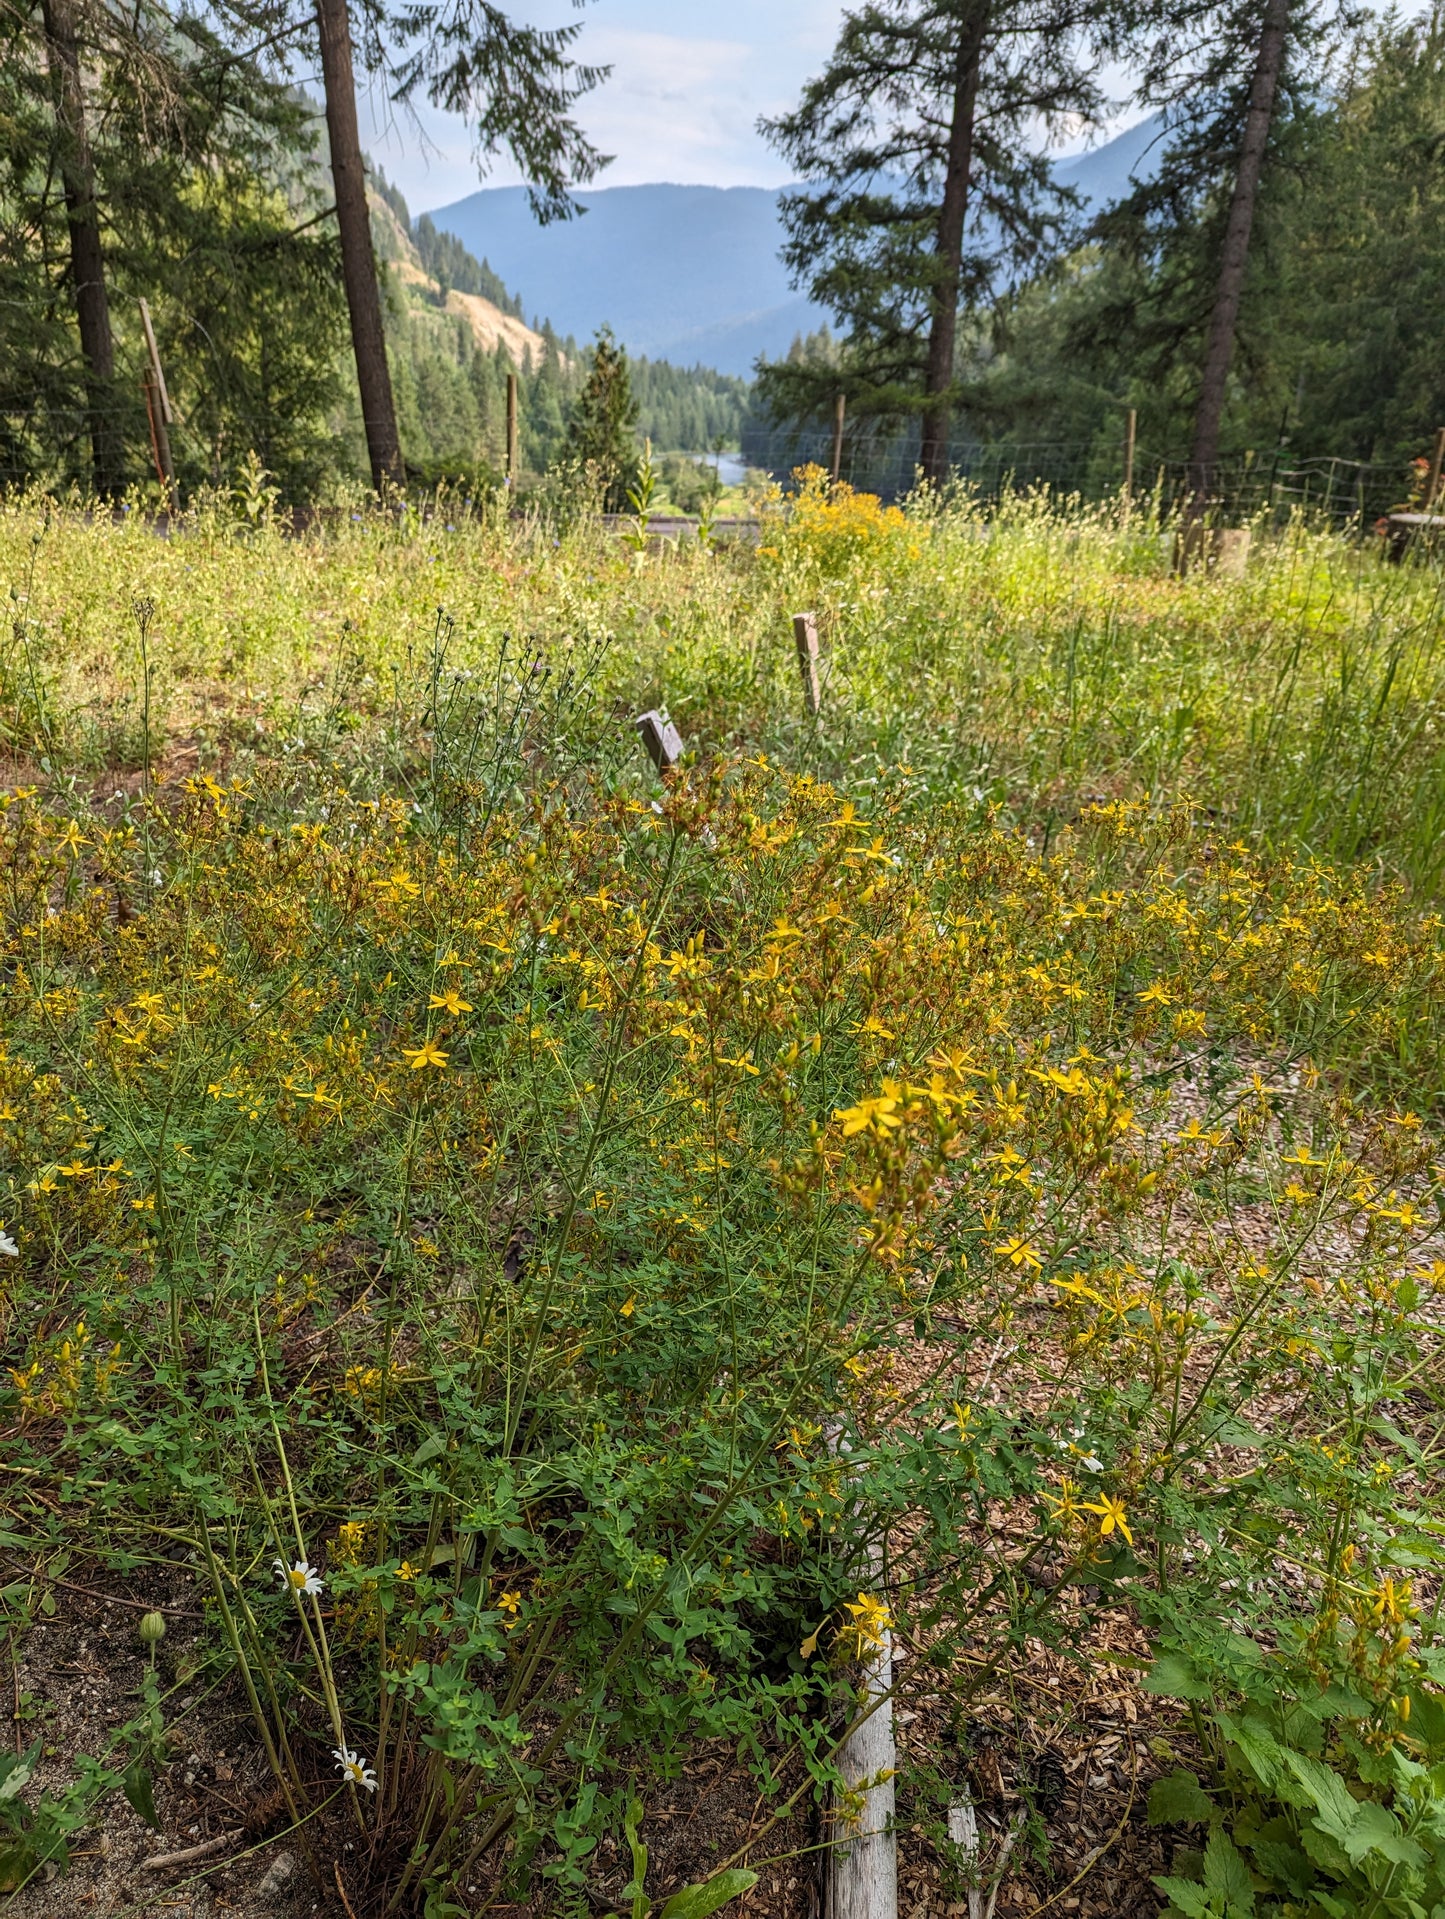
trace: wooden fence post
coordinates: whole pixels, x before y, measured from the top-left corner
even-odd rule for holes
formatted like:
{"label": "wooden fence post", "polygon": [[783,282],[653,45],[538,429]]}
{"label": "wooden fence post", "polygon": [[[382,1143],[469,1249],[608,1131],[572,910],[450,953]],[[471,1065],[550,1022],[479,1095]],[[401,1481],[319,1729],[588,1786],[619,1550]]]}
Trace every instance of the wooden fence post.
{"label": "wooden fence post", "polygon": [[1445,427],[1440,427],[1436,433],[1427,487],[1421,511],[1428,513],[1432,512],[1439,489],[1442,467],[1445,462]]}
{"label": "wooden fence post", "polygon": [[836,486],[840,481],[846,411],[846,394],[841,391],[836,395],[831,467],[831,482]]}
{"label": "wooden fence post", "polygon": [[516,372],[508,372],[507,379],[506,421],[506,471],[508,481],[514,492],[518,481],[519,455],[518,426],[518,380]]}
{"label": "wooden fence post", "polygon": [[819,716],[821,703],[818,673],[819,645],[816,616],[812,611],[794,615],[793,624],[805,702],[810,717],[815,719]]}
{"label": "wooden fence post", "polygon": [[1123,475],[1122,496],[1126,513],[1131,503],[1135,458],[1137,413],[1136,409],[1129,408],[1127,415],[1123,455]]}

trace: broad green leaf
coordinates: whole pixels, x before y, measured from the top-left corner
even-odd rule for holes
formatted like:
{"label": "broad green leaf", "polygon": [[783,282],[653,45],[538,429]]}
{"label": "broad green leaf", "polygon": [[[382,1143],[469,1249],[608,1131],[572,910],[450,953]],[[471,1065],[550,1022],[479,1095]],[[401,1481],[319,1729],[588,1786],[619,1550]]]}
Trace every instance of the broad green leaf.
{"label": "broad green leaf", "polygon": [[1230,1715],[1221,1713],[1217,1717],[1217,1722],[1227,1738],[1240,1753],[1261,1784],[1272,1789],[1278,1784],[1282,1762],[1281,1748],[1267,1727],[1257,1719],[1251,1718],[1235,1721]]}
{"label": "broad green leaf", "polygon": [[448,1441],[444,1434],[433,1434],[421,1443],[411,1457],[411,1464],[413,1468],[422,1466],[446,1451]]}
{"label": "broad green leaf", "polygon": [[0,1757],[0,1803],[15,1798],[32,1777],[41,1752],[42,1742],[38,1740],[23,1754],[5,1754]]}
{"label": "broad green leaf", "polygon": [[140,1818],[156,1832],[161,1830],[154,1801],[152,1778],[148,1770],[137,1761],[129,1767],[125,1775],[123,1787],[125,1798]]}
{"label": "broad green leaf", "polygon": [[1353,1862],[1357,1864],[1373,1853],[1395,1864],[1408,1866],[1424,1864],[1428,1856],[1422,1848],[1402,1833],[1398,1822],[1386,1808],[1370,1801],[1358,1805],[1354,1821],[1347,1835],[1340,1841]]}
{"label": "broad green leaf", "polygon": [[1142,1682],[1144,1690],[1157,1695],[1191,1701],[1207,1699],[1210,1695],[1210,1687],[1198,1676],[1189,1660],[1182,1653],[1166,1652],[1159,1655]]}
{"label": "broad green leaf", "polygon": [[1201,1886],[1193,1882],[1170,1876],[1156,1876],[1152,1883],[1171,1901],[1171,1906],[1188,1919],[1207,1919],[1211,1911],[1210,1897]]}
{"label": "broad green leaf", "polygon": [[1252,1844],[1251,1850],[1258,1866],[1295,1898],[1300,1900],[1310,1891],[1316,1876],[1310,1861],[1304,1853],[1285,1840],[1262,1838]]}
{"label": "broad green leaf", "polygon": [[1353,1825],[1359,1810],[1359,1802],[1354,1799],[1341,1777],[1322,1762],[1289,1749],[1281,1749],[1281,1756],[1288,1769],[1308,1797],[1317,1814],[1316,1823],[1322,1831],[1338,1841],[1343,1841]]}
{"label": "broad green leaf", "polygon": [[1207,1822],[1212,1810],[1212,1801],[1201,1787],[1195,1774],[1183,1769],[1178,1769],[1154,1782],[1148,1795],[1148,1820],[1153,1825]]}
{"label": "broad green leaf", "polygon": [[1232,1908],[1247,1914],[1254,1912],[1254,1891],[1247,1864],[1232,1840],[1224,1832],[1215,1832],[1207,1841],[1204,1856],[1204,1884],[1207,1891],[1220,1893]]}
{"label": "broad green leaf", "polygon": [[1311,1860],[1336,1879],[1345,1879],[1351,1871],[1349,1858],[1339,1841],[1325,1833],[1317,1822],[1305,1825],[1300,1835],[1301,1846]]}
{"label": "broad green leaf", "polygon": [[633,1869],[631,1881],[624,1889],[624,1895],[631,1898],[632,1919],[645,1919],[650,1907],[645,1891],[648,1851],[646,1845],[640,1842],[639,1833],[644,1811],[640,1797],[634,1794],[628,1803],[624,1816],[624,1830],[630,1851]]}
{"label": "broad green leaf", "polygon": [[1357,1909],[1350,1901],[1334,1896],[1317,1886],[1311,1890],[1311,1899],[1332,1919],[1353,1919]]}
{"label": "broad green leaf", "polygon": [[41,1862],[37,1854],[23,1837],[15,1837],[0,1843],[0,1893],[14,1892],[37,1870]]}
{"label": "broad green leaf", "polygon": [[732,1869],[715,1875],[706,1881],[692,1884],[671,1897],[662,1908],[660,1919],[706,1919],[729,1901],[757,1884],[758,1873],[743,1869]]}

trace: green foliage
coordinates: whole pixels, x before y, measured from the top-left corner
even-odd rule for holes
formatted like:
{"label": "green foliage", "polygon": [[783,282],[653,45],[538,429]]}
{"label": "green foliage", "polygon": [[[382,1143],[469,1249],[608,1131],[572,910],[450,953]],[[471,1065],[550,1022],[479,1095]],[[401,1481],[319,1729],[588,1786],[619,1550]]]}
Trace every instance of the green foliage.
{"label": "green foliage", "polygon": [[[1273,133],[1272,163],[1264,175],[1225,423],[1228,453],[1291,446],[1305,454],[1402,463],[1423,450],[1445,403],[1429,316],[1445,271],[1437,168],[1430,163],[1445,106],[1445,41],[1438,13],[1415,21],[1371,20],[1349,42],[1321,96],[1314,60],[1297,67]],[[1237,85],[1222,101],[1206,88],[1200,96],[1215,116],[1183,128],[1157,174],[1096,222],[1096,243],[1074,254],[1059,273],[1036,281],[1007,303],[989,335],[977,338],[972,355],[974,418],[993,432],[1098,444],[1097,488],[1117,478],[1121,409],[1138,411],[1140,444],[1154,458],[1186,452],[1197,368],[1243,100]]]}
{"label": "green foliage", "polygon": [[[1103,109],[1094,68],[1098,47],[1117,43],[1125,12],[1062,0],[989,9],[961,0],[879,0],[846,13],[830,61],[793,110],[763,127],[803,185],[781,196],[785,260],[797,284],[832,315],[846,342],[840,365],[814,353],[760,369],[763,401],[782,419],[829,415],[840,381],[855,411],[889,421],[909,416],[925,402],[927,359],[943,312],[951,339],[954,311],[984,308],[1000,287],[1055,252],[1068,228],[1069,197],[1054,186],[1049,159],[1035,151],[1037,123],[1091,125]],[[940,234],[945,187],[959,176],[950,141],[962,115],[968,128],[962,268],[950,263]]]}
{"label": "green foliage", "polygon": [[[1219,1770],[1212,1794],[1204,1790],[1195,1774],[1179,1771],[1151,1788],[1148,1817],[1156,1824],[1203,1826],[1208,1832],[1199,1877],[1165,1876],[1156,1882],[1170,1900],[1170,1915],[1334,1919],[1364,1911],[1406,1919],[1437,1910],[1445,1898],[1445,1723],[1438,1697],[1419,1690],[1422,1725],[1411,1714],[1383,1737],[1370,1702],[1354,1692],[1347,1672],[1322,1685],[1323,1675],[1272,1671],[1261,1661],[1236,1712],[1216,1711],[1209,1722]],[[1175,1679],[1155,1668],[1155,1689],[1175,1693]]]}
{"label": "green foliage", "polygon": [[622,535],[623,541],[630,551],[639,556],[645,552],[656,493],[657,475],[653,460],[650,442],[645,442],[642,457],[627,492],[626,498],[631,520]]}
{"label": "green foliage", "polygon": [[661,1910],[660,1919],[708,1919],[724,1905],[751,1889],[758,1882],[758,1874],[748,1869],[732,1869],[715,1875],[706,1881],[690,1885],[668,1899]]}
{"label": "green foliage", "polygon": [[138,1817],[156,1832],[161,1830],[154,1802],[153,1769],[164,1754],[161,1697],[152,1666],[144,1676],[140,1689],[144,1710],[139,1717],[121,1729],[105,1756],[99,1761],[81,1753],[73,1760],[73,1776],[61,1785],[34,1790],[36,1775],[43,1763],[44,1741],[38,1738],[27,1750],[0,1754],[0,1893],[14,1893],[42,1874],[67,1870],[77,1837],[93,1822],[102,1800],[119,1790]]}
{"label": "green foliage", "polygon": [[[1129,1610],[1160,1648],[1148,1687],[1180,1704],[1150,1812],[1185,1833],[1164,1889],[1178,1912],[1331,1919],[1367,1896],[1430,1903],[1444,1715],[1431,1587],[1441,1563],[1433,1477],[1444,1190],[1438,1141],[1443,963],[1430,846],[1411,838],[1441,780],[1431,732],[1433,579],[1297,527],[1241,581],[1171,578],[1156,522],[1011,500],[985,537],[966,499],[894,509],[809,475],[749,548],[655,552],[456,499],[286,533],[255,461],[239,498],[182,515],[170,537],[23,503],[0,517],[14,643],[0,659],[0,725],[38,774],[3,797],[0,1303],[13,1339],[0,1387],[18,1513],[131,1575],[180,1544],[205,1585],[213,1643],[293,1819],[344,1860],[352,1895],[454,1919],[463,1889],[699,1919],[751,1882],[731,1839],[651,1889],[642,1807],[714,1744],[749,1777],[755,1852],[803,1851],[856,1698],[856,1663],[890,1620],[919,1652],[902,1680],[975,1717],[1037,1648],[1088,1669],[1096,1630]],[[1359,864],[1321,856],[1301,763],[1337,829],[1388,742],[1393,772]],[[104,1782],[145,1815],[161,1705],[153,1676]],[[656,780],[628,724],[641,698],[672,702],[697,761]],[[819,724],[800,715],[790,611],[815,608],[829,655]],[[105,661],[133,702],[89,730]],[[140,765],[139,782],[79,777],[89,751]],[[1381,848],[1416,866],[1417,896],[1380,881]],[[872,1593],[871,1545],[888,1536],[896,1583]],[[1322,717],[1345,650],[1357,692]],[[160,783],[181,730],[200,764]]]}
{"label": "green foliage", "polygon": [[607,509],[615,512],[625,503],[634,481],[638,404],[633,395],[626,351],[617,345],[609,328],[601,328],[591,352],[587,379],[574,404],[568,428],[566,446],[569,459],[596,472]]}
{"label": "green foliage", "polygon": [[429,215],[423,214],[413,226],[412,235],[423,269],[438,282],[443,298],[449,289],[484,297],[503,312],[518,318],[524,317],[521,298],[510,293],[485,260],[478,262],[455,236],[437,230]]}
{"label": "green foliage", "polygon": [[[171,434],[178,475],[184,487],[222,481],[254,449],[294,499],[320,488],[330,451],[326,420],[341,393],[336,360],[345,331],[335,243],[313,225],[308,173],[314,137],[302,105],[193,18],[176,21],[148,7],[125,27],[97,9],[94,57],[87,67],[87,101],[118,372],[110,404],[131,479],[143,484],[153,471],[139,381],[145,349],[135,301],[149,300],[178,421]],[[69,289],[65,215],[43,43],[35,20],[24,14],[7,17],[7,56],[0,66],[0,117],[12,131],[0,170],[0,289],[9,317],[0,351],[0,480],[86,483],[83,382]]]}

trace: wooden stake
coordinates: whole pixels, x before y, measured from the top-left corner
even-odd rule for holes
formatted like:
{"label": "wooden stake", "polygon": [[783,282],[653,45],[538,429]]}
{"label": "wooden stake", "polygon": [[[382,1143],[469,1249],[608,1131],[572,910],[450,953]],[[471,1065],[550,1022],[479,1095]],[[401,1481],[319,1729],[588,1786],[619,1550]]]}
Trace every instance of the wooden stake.
{"label": "wooden stake", "polygon": [[1137,413],[1136,409],[1130,408],[1127,414],[1123,459],[1124,465],[1122,494],[1126,509],[1131,500],[1135,459]]}
{"label": "wooden stake", "polygon": [[519,457],[518,448],[518,379],[515,372],[509,372],[507,377],[506,452],[506,470],[509,483],[515,491],[518,480]]}
{"label": "wooden stake", "polygon": [[831,481],[836,486],[840,480],[846,410],[846,394],[841,391],[836,395],[831,468]]}
{"label": "wooden stake", "polygon": [[147,349],[150,370],[143,380],[156,468],[168,508],[173,505],[175,496],[175,479],[168,429],[174,418],[169,398],[147,301],[142,297],[138,302]]}
{"label": "wooden stake", "polygon": [[[876,1649],[863,1661],[859,1706],[868,1713],[840,1748],[836,1760],[846,1788],[858,1801],[852,1835],[835,1843],[827,1856],[823,1919],[898,1919],[895,1773],[897,1762],[892,1706],[893,1672],[892,1633],[885,1627]],[[885,1585],[883,1544],[874,1540],[867,1548],[865,1566],[860,1569],[867,1590],[878,1591]],[[829,1451],[845,1457],[849,1447],[836,1426],[827,1435]]]}
{"label": "wooden stake", "polygon": [[1422,510],[1427,513],[1432,512],[1439,489],[1442,467],[1445,462],[1445,426],[1437,429],[1427,487]]}
{"label": "wooden stake", "polygon": [[154,464],[168,511],[173,501],[174,477],[168,434],[161,397],[151,372],[147,370],[142,376],[141,383],[147,411]]}
{"label": "wooden stake", "polygon": [[817,719],[821,706],[818,672],[819,646],[816,615],[810,611],[794,615],[793,626],[806,708],[811,718]]}
{"label": "wooden stake", "polygon": [[174,416],[169,400],[147,301],[143,297],[138,302],[153,379],[159,393],[163,420],[167,426],[172,423]]}

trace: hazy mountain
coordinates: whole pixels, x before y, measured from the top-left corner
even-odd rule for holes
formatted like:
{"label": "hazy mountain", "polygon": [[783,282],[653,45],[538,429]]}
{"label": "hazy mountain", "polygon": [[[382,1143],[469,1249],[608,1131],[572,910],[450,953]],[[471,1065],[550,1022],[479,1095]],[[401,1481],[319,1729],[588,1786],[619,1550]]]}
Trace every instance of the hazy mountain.
{"label": "hazy mountain", "polygon": [[1078,189],[1086,204],[1099,208],[1127,192],[1130,176],[1148,178],[1162,151],[1163,115],[1154,115],[1123,132],[1102,146],[1058,162],[1054,171],[1061,181]]}
{"label": "hazy mountain", "polygon": [[[530,320],[550,320],[559,333],[585,339],[607,322],[632,352],[683,364],[702,363],[724,372],[749,375],[759,354],[782,355],[797,333],[820,325],[827,316],[791,287],[778,255],[781,236],[774,190],[660,185],[583,190],[577,197],[586,215],[544,229],[535,223],[523,188],[484,189],[431,213],[436,227],[454,235],[524,297]],[[1158,125],[1150,120],[1092,151],[1060,163],[1059,174],[1092,202],[1102,203],[1124,191],[1130,171],[1145,163]]]}

